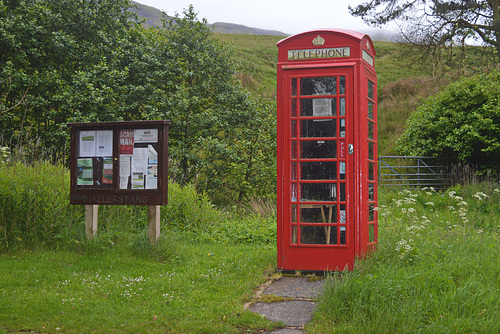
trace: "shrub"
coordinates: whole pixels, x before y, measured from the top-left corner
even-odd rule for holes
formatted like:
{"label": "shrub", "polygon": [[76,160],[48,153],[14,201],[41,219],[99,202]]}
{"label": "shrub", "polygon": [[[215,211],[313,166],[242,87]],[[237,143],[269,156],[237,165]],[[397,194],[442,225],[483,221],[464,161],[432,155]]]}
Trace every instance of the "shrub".
{"label": "shrub", "polygon": [[395,149],[398,154],[405,155],[455,158],[460,162],[477,166],[482,171],[491,169],[498,173],[500,172],[500,72],[496,71],[489,74],[472,77],[450,85],[440,93],[428,99],[411,115],[406,124],[406,130],[397,140]]}

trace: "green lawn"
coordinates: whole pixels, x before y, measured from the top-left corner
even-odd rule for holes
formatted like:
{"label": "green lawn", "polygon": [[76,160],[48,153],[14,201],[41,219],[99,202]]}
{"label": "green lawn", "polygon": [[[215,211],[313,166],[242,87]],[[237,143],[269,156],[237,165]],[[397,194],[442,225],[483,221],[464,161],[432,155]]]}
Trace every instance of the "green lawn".
{"label": "green lawn", "polygon": [[237,333],[248,330],[272,328],[271,324],[260,316],[243,309],[244,302],[251,300],[253,291],[268,278],[275,268],[275,247],[250,245],[237,246],[195,245],[184,242],[179,244],[174,256],[165,262],[134,255],[122,249],[110,249],[98,252],[54,251],[42,251],[0,255],[0,333],[18,332],[115,333]]}

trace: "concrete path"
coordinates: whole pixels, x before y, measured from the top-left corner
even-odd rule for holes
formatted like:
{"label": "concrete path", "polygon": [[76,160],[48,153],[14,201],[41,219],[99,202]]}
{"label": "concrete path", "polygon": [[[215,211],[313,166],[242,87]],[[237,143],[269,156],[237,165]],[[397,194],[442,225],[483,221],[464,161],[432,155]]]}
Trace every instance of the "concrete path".
{"label": "concrete path", "polygon": [[309,322],[316,307],[316,303],[318,296],[324,289],[324,279],[316,277],[311,278],[301,277],[280,277],[272,282],[260,292],[258,292],[258,301],[248,308],[252,311],[263,315],[271,321],[282,322],[286,327],[272,332],[269,334],[294,334],[305,333],[303,329],[305,325]]}

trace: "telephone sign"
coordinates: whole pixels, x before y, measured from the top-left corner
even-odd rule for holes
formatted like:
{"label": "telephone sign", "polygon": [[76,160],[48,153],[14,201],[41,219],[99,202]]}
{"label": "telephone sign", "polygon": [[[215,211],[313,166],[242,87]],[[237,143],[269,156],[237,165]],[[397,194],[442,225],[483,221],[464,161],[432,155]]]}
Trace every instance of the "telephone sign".
{"label": "telephone sign", "polygon": [[375,50],[369,36],[351,31],[339,30],[317,30],[288,37],[278,43],[278,108],[277,112],[278,176],[278,268],[284,270],[329,271],[353,269],[355,257],[363,256],[376,246],[378,236],[377,225],[377,158],[377,109],[376,88],[377,80],[374,65]]}

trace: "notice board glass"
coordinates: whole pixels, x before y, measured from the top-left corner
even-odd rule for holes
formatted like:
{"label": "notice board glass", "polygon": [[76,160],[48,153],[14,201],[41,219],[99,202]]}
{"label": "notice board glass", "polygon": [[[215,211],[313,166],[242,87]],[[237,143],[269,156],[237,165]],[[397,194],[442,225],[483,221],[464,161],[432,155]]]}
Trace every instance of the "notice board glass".
{"label": "notice board glass", "polygon": [[155,121],[83,123],[72,123],[67,125],[71,127],[71,159],[70,163],[71,175],[71,204],[148,205],[166,205],[168,192],[168,129],[169,121]]}

